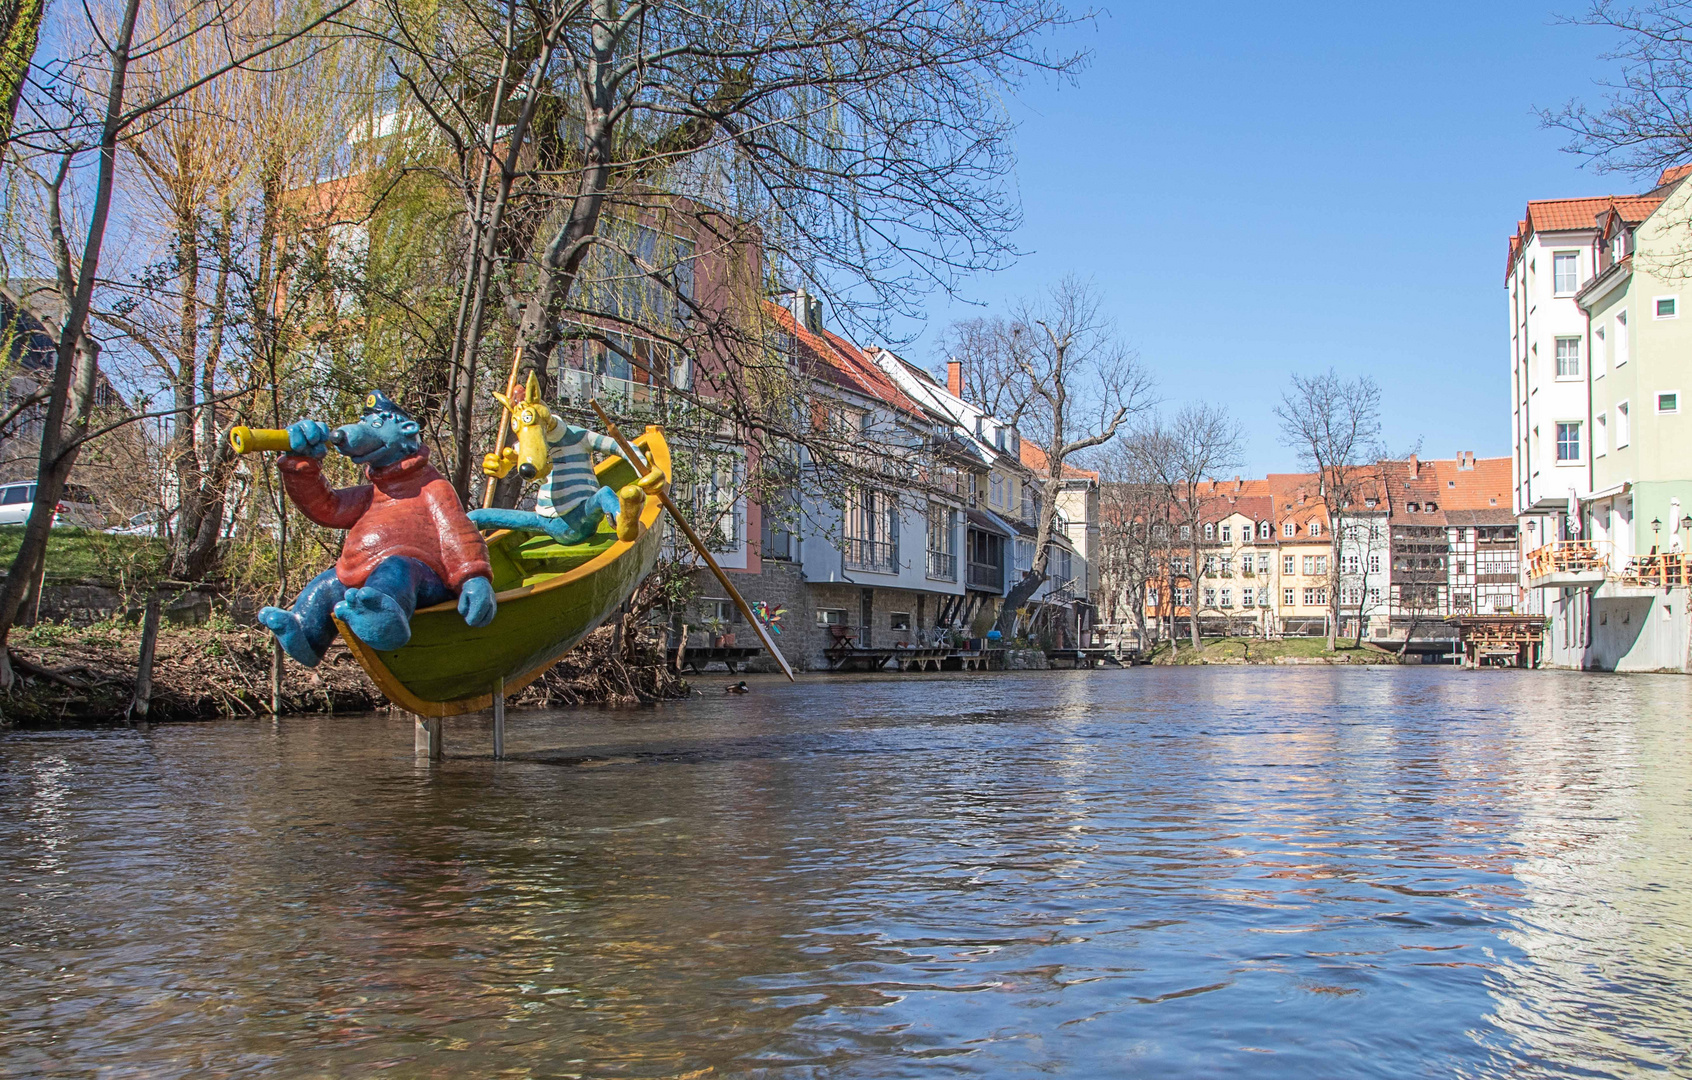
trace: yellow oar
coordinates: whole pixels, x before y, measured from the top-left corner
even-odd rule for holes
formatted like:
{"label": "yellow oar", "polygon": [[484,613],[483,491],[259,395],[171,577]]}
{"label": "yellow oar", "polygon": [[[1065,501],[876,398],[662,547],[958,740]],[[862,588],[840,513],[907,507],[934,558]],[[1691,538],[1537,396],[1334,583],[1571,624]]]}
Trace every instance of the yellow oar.
{"label": "yellow oar", "polygon": [[[790,681],[796,681],[792,670],[771,636],[718,564],[706,546],[696,534],[666,491],[660,488],[656,493],[667,511],[696,550],[759,637],[763,645],[778,662]],[[605,429],[618,444],[625,459],[642,475],[649,471],[644,459],[627,440],[596,399],[591,404]]]}

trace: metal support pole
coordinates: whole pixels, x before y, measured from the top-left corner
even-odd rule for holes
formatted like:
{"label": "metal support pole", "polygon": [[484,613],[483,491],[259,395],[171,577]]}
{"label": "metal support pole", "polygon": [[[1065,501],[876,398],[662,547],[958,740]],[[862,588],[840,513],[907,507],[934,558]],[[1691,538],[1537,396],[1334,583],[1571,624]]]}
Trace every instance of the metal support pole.
{"label": "metal support pole", "polygon": [[414,748],[417,754],[426,754],[429,761],[440,761],[443,755],[443,742],[442,719],[438,717],[427,718],[417,715],[415,722]]}
{"label": "metal support pole", "polygon": [[502,760],[505,755],[504,747],[505,741],[505,707],[504,678],[500,675],[495,684],[493,702],[493,752],[496,760]]}

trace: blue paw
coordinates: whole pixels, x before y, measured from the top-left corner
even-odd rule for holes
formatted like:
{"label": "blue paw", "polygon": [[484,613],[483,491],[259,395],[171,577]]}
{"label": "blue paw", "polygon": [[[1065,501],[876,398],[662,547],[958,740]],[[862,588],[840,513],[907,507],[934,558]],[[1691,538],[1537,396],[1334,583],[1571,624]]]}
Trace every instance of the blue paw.
{"label": "blue paw", "polygon": [[302,624],[298,617],[289,611],[270,606],[261,609],[258,614],[258,620],[274,634],[285,652],[303,666],[314,667],[320,662],[321,656],[309,643]]}
{"label": "blue paw", "polygon": [[389,651],[402,647],[409,641],[411,634],[408,617],[395,599],[384,592],[371,588],[348,589],[342,600],[335,605],[334,612],[361,641],[380,651]]}
{"label": "blue paw", "polygon": [[488,625],[493,619],[497,610],[497,602],[489,579],[485,577],[473,577],[463,583],[458,601],[458,610],[469,626],[478,628]]}

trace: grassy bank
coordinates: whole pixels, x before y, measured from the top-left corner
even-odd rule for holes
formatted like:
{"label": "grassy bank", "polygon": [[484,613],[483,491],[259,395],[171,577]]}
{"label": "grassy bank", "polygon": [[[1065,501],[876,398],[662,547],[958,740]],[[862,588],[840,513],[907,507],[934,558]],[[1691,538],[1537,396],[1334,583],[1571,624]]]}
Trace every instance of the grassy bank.
{"label": "grassy bank", "polygon": [[1288,637],[1277,641],[1258,638],[1227,637],[1202,639],[1202,647],[1196,654],[1186,639],[1182,639],[1179,649],[1172,655],[1168,642],[1159,644],[1152,652],[1149,662],[1160,664],[1268,664],[1285,663],[1390,664],[1399,662],[1396,652],[1365,642],[1361,648],[1353,648],[1349,640],[1342,640],[1334,652],[1328,652],[1325,638]]}
{"label": "grassy bank", "polygon": [[[115,622],[83,627],[48,624],[13,631],[12,650],[18,682],[11,695],[0,696],[0,725],[69,726],[123,722],[133,696],[141,641],[137,626]],[[195,720],[269,713],[272,636],[260,629],[216,621],[203,627],[161,628],[155,656],[150,721]],[[515,707],[557,707],[595,703],[638,704],[688,695],[688,684],[667,669],[656,647],[646,642],[627,652],[615,649],[610,626],[593,633],[546,674],[511,700]],[[338,640],[314,670],[284,660],[282,713],[366,712],[389,704]]]}
{"label": "grassy bank", "polygon": [[[46,576],[49,583],[82,582],[109,583],[120,589],[148,584],[156,580],[165,561],[166,549],[163,540],[151,537],[119,536],[82,528],[61,527],[51,530],[45,561]],[[15,559],[21,543],[23,525],[0,526],[0,573]]]}

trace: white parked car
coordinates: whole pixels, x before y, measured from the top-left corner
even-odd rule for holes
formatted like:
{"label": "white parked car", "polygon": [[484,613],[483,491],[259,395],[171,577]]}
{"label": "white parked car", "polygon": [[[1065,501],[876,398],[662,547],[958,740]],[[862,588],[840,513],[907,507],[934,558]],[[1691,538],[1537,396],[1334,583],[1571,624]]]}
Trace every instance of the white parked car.
{"label": "white parked car", "polygon": [[[104,515],[87,489],[71,484],[65,487],[58,505],[53,524],[99,529],[104,523]],[[28,519],[35,495],[36,486],[34,482],[19,482],[0,486],[0,525],[23,525]]]}

